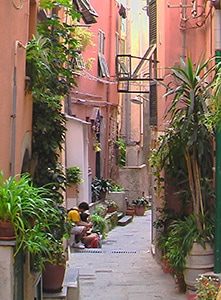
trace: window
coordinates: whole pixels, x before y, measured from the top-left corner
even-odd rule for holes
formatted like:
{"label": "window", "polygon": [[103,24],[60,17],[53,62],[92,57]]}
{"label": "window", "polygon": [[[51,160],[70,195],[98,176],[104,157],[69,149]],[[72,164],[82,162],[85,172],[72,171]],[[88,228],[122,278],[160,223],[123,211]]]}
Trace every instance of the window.
{"label": "window", "polygon": [[99,30],[98,35],[98,76],[103,77],[110,77],[110,76],[106,60],[104,55],[105,51],[105,33],[103,31]]}
{"label": "window", "polygon": [[73,0],[73,3],[74,9],[82,15],[82,18],[86,24],[89,24],[96,23],[96,17],[98,17],[98,15],[96,11],[93,8],[90,3],[86,0]]}
{"label": "window", "polygon": [[76,65],[76,69],[79,70],[85,69],[85,66],[83,58],[81,53],[76,52],[74,59],[75,65]]}

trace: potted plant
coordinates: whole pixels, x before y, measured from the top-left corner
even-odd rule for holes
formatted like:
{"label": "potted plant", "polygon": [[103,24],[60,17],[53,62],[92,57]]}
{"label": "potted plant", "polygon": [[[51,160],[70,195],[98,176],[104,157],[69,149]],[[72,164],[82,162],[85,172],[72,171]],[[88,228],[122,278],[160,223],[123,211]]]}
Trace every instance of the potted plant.
{"label": "potted plant", "polygon": [[196,295],[198,300],[212,300],[217,299],[220,287],[220,280],[217,276],[213,275],[206,275],[202,274],[197,278],[196,291]]}
{"label": "potted plant", "polygon": [[132,202],[135,208],[135,214],[138,216],[143,216],[149,203],[143,195],[142,197],[138,197],[137,199]]}
{"label": "potted plant", "polygon": [[94,212],[91,216],[91,221],[93,224],[93,232],[98,232],[101,236],[102,240],[103,238],[104,240],[107,235],[107,223],[106,219],[97,212]]}
{"label": "potted plant", "polygon": [[74,167],[70,167],[66,169],[66,178],[67,186],[70,186],[74,184],[78,184],[82,182],[83,180],[81,176],[82,175],[82,171],[79,167],[75,166]]}
{"label": "potted plant", "polygon": [[[0,171],[0,222],[4,222],[12,224],[14,237],[21,248],[23,245],[27,229],[32,228],[36,220],[40,220],[47,223],[49,209],[53,210],[51,200],[46,197],[46,188],[38,188],[34,186],[29,175],[16,175],[5,179],[3,173]],[[0,235],[2,239],[5,239],[2,232]]]}
{"label": "potted plant", "polygon": [[96,178],[93,178],[91,186],[92,192],[92,198],[93,202],[97,201],[98,200],[104,200],[106,196],[107,193],[112,191],[112,189],[113,183],[111,179],[100,178],[94,177]]}
{"label": "potted plant", "polygon": [[[168,127],[164,134],[158,139],[159,147],[153,151],[151,161],[157,181],[158,187],[165,189],[165,202],[167,202],[167,194],[173,197],[171,203],[176,205],[180,210],[180,222],[184,222],[185,215],[190,217],[194,226],[194,236],[187,233],[185,242],[187,247],[184,249],[178,244],[181,242],[177,236],[172,237],[168,236],[168,242],[173,240],[174,257],[172,251],[165,255],[173,257],[182,270],[185,263],[185,256],[190,253],[195,241],[199,242],[206,247],[207,242],[213,243],[213,235],[208,235],[208,228],[214,219],[213,162],[213,137],[214,133],[211,124],[208,120],[211,112],[208,102],[212,97],[211,90],[214,80],[214,73],[215,67],[212,63],[212,59],[205,61],[202,57],[195,65],[188,56],[187,61],[180,60],[181,66],[171,68],[174,87],[171,84],[165,85],[167,92],[164,97],[173,97],[170,105],[166,114],[166,118],[168,123]],[[171,226],[178,229],[178,219]]]}
{"label": "potted plant", "polygon": [[117,211],[118,207],[118,206],[115,201],[111,200],[106,200],[105,203],[107,207],[107,212],[110,213],[112,212]]}

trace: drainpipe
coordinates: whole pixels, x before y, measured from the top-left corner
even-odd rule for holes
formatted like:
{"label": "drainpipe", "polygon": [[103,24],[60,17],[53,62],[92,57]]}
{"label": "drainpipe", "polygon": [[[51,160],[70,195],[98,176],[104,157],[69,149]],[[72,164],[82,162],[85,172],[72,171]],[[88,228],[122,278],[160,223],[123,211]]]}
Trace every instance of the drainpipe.
{"label": "drainpipe", "polygon": [[[216,204],[215,227],[215,238],[214,261],[214,273],[221,273],[221,183],[221,132],[220,128],[216,128]],[[221,0],[215,1],[211,0],[211,4],[215,7],[215,26],[214,30],[215,42],[215,47],[216,63],[220,62],[221,50]]]}
{"label": "drainpipe", "polygon": [[15,157],[16,137],[16,110],[17,104],[17,59],[18,49],[19,47],[25,49],[27,48],[19,41],[15,41],[14,56],[14,63],[13,82],[13,91],[12,108],[12,112],[11,116],[12,120],[11,133],[11,176],[14,176],[15,174]]}

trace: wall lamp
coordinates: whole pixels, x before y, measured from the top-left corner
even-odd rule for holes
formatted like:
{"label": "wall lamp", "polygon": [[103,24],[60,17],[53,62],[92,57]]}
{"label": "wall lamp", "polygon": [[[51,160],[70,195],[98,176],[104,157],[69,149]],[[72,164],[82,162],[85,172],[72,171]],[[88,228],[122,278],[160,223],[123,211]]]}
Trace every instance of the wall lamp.
{"label": "wall lamp", "polygon": [[149,102],[149,98],[139,95],[136,95],[136,97],[130,99],[131,102],[135,104],[140,104],[140,106],[143,102],[144,101]]}

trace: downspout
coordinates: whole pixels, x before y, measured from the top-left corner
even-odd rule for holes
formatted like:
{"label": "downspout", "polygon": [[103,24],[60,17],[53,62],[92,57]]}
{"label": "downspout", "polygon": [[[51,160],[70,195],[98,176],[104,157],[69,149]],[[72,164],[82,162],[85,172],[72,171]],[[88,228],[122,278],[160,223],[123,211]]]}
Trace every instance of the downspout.
{"label": "downspout", "polygon": [[[215,239],[214,260],[214,273],[221,273],[221,183],[221,133],[220,126],[216,128],[216,204],[215,227]],[[211,1],[211,4],[215,6],[215,25],[214,29],[215,47],[216,63],[220,63],[221,59],[220,60],[221,52],[221,0],[217,1]]]}
{"label": "downspout", "polygon": [[185,28],[182,28],[182,45],[181,43],[182,47],[182,57],[185,61],[186,54],[186,17],[187,7],[186,9],[187,4],[187,0],[184,0],[184,2],[182,10],[182,22],[184,22],[185,24]]}
{"label": "downspout", "polygon": [[13,81],[13,91],[12,108],[12,112],[11,116],[12,120],[11,131],[11,176],[14,176],[15,174],[15,157],[16,137],[16,121],[17,101],[17,60],[18,48],[21,48],[26,49],[26,48],[19,40],[15,41],[14,56],[14,62]]}

